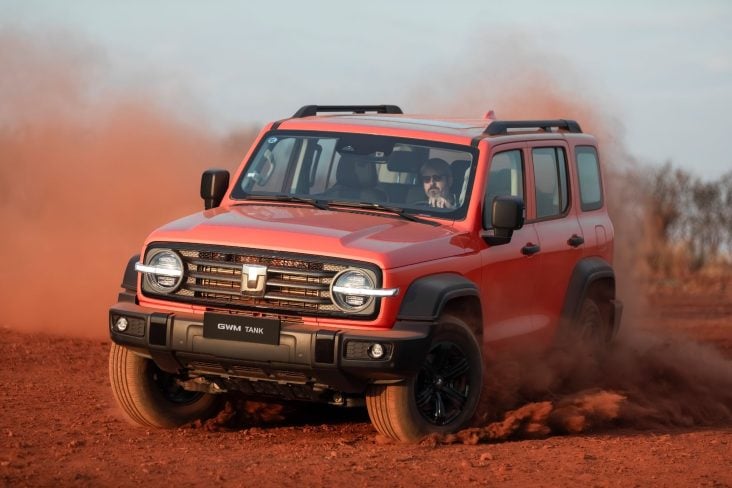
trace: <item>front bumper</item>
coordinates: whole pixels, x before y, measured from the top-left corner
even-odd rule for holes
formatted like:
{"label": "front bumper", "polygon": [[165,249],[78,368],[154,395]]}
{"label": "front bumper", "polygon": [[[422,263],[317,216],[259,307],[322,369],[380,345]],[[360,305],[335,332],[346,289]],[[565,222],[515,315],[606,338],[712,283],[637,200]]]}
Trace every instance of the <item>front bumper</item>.
{"label": "front bumper", "polygon": [[[303,325],[281,325],[279,345],[207,338],[203,336],[203,316],[157,310],[122,301],[110,308],[109,321],[110,336],[113,341],[152,359],[160,369],[171,373],[192,372],[196,375],[270,382],[318,385],[345,393],[363,393],[368,383],[396,381],[410,377],[418,371],[428,350],[434,323],[419,321],[398,321],[391,330],[345,330]],[[376,360],[364,355],[365,345],[375,342],[385,345],[388,353],[384,358]],[[129,325],[123,333],[116,329],[115,324],[119,317],[125,317]]]}

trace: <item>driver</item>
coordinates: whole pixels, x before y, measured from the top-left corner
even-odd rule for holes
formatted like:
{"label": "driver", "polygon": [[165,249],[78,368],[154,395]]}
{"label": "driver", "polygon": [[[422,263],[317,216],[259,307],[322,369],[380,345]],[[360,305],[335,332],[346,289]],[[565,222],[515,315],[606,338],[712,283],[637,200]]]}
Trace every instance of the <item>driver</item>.
{"label": "driver", "polygon": [[449,164],[441,158],[432,158],[425,163],[420,170],[420,174],[422,181],[424,191],[427,197],[427,202],[431,207],[451,209],[455,207],[456,198],[450,191],[452,183],[452,176]]}

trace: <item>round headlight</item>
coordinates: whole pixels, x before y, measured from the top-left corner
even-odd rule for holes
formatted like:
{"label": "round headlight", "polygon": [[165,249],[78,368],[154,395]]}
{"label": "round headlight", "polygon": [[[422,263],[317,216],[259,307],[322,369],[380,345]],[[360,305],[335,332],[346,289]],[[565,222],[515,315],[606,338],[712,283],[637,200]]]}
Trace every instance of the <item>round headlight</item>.
{"label": "round headlight", "polygon": [[157,270],[157,272],[149,273],[145,275],[145,281],[153,291],[160,293],[172,293],[179,287],[183,279],[183,264],[182,260],[178,254],[170,250],[160,249],[156,249],[149,253],[147,259],[147,265]]}
{"label": "round headlight", "polygon": [[[363,310],[370,306],[375,298],[358,292],[364,290],[373,290],[375,287],[374,281],[371,276],[362,270],[354,269],[347,269],[336,275],[331,284],[331,294],[334,304],[341,310],[345,312],[358,312]],[[348,293],[347,289],[353,289],[353,293]]]}

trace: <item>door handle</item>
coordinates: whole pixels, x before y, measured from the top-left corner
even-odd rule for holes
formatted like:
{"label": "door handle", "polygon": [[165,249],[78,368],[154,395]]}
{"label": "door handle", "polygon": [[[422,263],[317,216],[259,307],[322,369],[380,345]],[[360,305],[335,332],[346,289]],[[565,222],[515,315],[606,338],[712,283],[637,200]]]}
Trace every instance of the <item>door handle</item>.
{"label": "door handle", "polygon": [[536,244],[528,243],[523,247],[521,249],[522,254],[527,255],[525,256],[530,256],[539,252],[540,250],[540,246]]}
{"label": "door handle", "polygon": [[579,236],[575,234],[568,239],[567,244],[575,248],[581,245],[585,242],[583,237]]}

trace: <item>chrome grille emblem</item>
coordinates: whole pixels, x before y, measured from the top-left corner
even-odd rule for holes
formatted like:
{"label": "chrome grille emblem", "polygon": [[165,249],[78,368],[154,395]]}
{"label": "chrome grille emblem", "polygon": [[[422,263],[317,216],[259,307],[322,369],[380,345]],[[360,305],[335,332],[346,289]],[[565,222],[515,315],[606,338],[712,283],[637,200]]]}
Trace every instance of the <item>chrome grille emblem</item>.
{"label": "chrome grille emblem", "polygon": [[267,267],[262,265],[244,264],[242,268],[242,274],[241,291],[244,295],[261,297],[264,296],[267,273]]}

